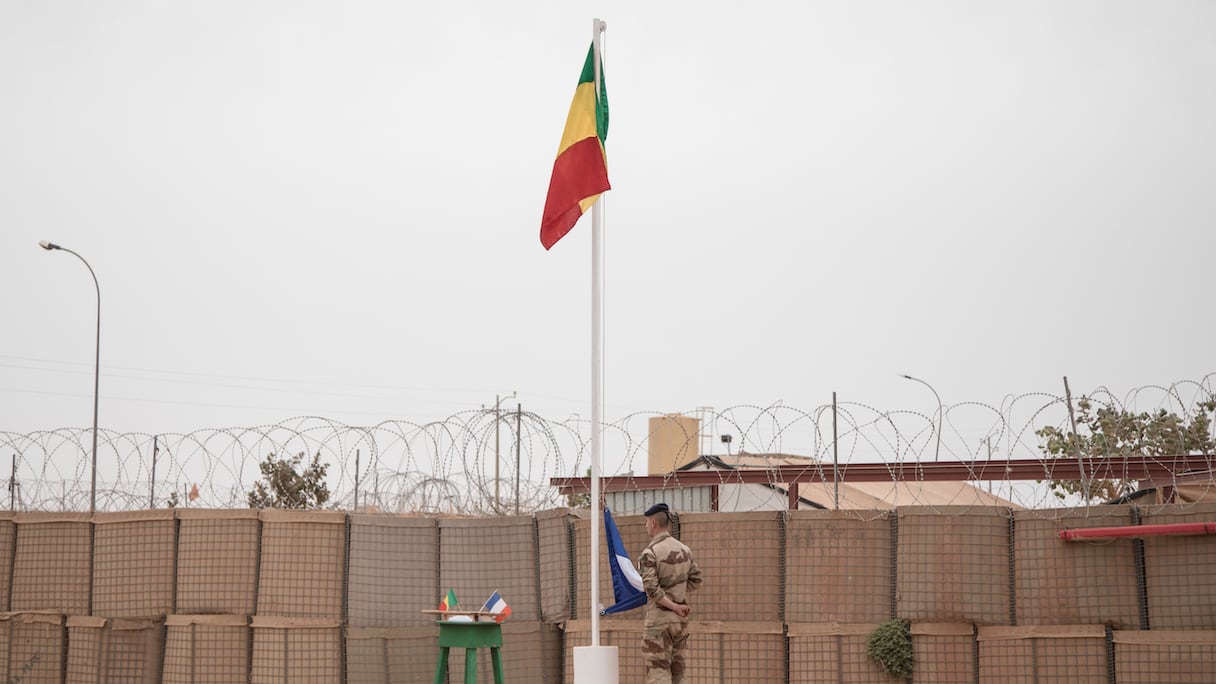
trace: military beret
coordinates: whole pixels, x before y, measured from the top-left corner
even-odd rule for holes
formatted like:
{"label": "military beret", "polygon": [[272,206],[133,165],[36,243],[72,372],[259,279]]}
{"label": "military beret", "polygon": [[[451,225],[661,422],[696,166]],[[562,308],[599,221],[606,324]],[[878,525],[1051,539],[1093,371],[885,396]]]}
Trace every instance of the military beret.
{"label": "military beret", "polygon": [[655,515],[659,513],[669,513],[669,508],[667,504],[661,502],[653,505],[645,511],[644,515],[647,517]]}

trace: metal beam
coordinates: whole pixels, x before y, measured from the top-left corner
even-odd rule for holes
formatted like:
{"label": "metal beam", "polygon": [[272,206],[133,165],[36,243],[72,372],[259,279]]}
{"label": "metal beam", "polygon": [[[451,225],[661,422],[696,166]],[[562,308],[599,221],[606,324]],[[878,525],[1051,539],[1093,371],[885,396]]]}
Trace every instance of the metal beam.
{"label": "metal beam", "polygon": [[[945,481],[1082,480],[1081,464],[1071,459],[1042,458],[922,463],[855,463],[838,466],[839,481],[848,483],[910,481]],[[683,487],[730,484],[781,484],[834,482],[832,464],[815,464],[756,469],[712,470],[683,471],[661,476],[620,476],[600,478],[601,492],[654,490]],[[1187,473],[1216,470],[1216,455],[1186,455],[1158,457],[1138,456],[1112,459],[1093,459],[1084,462],[1085,479],[1120,479],[1141,481],[1143,488],[1171,484]],[[563,495],[589,493],[590,478],[554,477],[549,482]]]}

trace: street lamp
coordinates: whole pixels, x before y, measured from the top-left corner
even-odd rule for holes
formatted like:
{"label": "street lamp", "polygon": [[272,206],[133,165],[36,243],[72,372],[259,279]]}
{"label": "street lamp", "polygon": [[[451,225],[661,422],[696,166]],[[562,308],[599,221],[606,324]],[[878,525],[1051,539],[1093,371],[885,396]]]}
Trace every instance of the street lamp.
{"label": "street lamp", "polygon": [[900,377],[923,384],[933,392],[938,403],[937,416],[935,457],[933,461],[937,462],[940,456],[941,436],[943,413],[943,406],[940,396],[934,388],[927,382],[916,377],[901,373]]}
{"label": "street lamp", "polygon": [[100,320],[101,307],[100,290],[96,276],[91,266],[82,256],[72,250],[47,241],[40,241],[39,245],[44,249],[49,251],[58,250],[67,252],[78,258],[88,269],[94,281],[97,297],[97,315],[95,349],[95,364],[93,406],[92,449],[90,503],[90,514],[95,513],[96,507],[98,417],[99,379]]}

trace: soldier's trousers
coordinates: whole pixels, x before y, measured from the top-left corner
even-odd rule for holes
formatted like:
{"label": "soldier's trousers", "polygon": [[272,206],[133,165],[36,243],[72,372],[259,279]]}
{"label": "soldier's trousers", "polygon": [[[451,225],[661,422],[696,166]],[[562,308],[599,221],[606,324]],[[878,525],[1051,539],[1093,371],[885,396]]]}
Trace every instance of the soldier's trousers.
{"label": "soldier's trousers", "polygon": [[647,627],[644,632],[642,640],[642,652],[646,671],[645,684],[681,684],[685,671],[685,659],[688,637],[686,623],[676,623]]}

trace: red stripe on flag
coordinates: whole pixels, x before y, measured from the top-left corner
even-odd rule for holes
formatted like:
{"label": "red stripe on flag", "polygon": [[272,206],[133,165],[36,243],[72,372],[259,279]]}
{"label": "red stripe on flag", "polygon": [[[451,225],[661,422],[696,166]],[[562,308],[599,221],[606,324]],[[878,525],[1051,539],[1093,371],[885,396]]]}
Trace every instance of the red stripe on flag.
{"label": "red stripe on flag", "polygon": [[555,160],[541,226],[541,242],[547,250],[569,232],[583,213],[579,201],[610,189],[603,152],[598,137],[588,137],[570,146]]}

